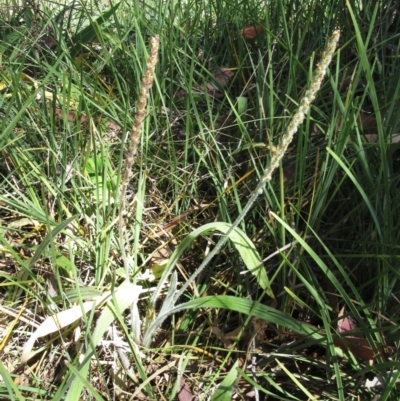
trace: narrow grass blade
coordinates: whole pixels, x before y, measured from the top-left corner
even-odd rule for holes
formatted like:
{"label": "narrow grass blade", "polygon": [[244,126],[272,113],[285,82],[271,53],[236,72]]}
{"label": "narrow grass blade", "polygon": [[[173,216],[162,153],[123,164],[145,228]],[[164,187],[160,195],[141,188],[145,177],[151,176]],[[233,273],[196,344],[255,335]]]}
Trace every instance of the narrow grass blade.
{"label": "narrow grass blade", "polygon": [[[98,401],[104,401],[104,399],[98,392],[90,383],[84,376],[82,376],[81,372],[69,362],[66,362],[67,366],[71,371],[77,378],[91,395]],[[72,401],[73,400],[79,401],[80,397],[76,398],[68,398],[67,399]]]}
{"label": "narrow grass blade", "polygon": [[0,362],[0,376],[1,376],[4,383],[8,390],[9,394],[9,399],[13,401],[16,399],[22,401],[26,400],[25,399],[22,395],[17,387],[13,381],[7,370],[5,368],[1,361]]}
{"label": "narrow grass blade", "polygon": [[378,218],[374,210],[368,197],[356,178],[349,169],[344,163],[331,149],[327,148],[327,152],[331,155],[344,171],[354,184],[358,190],[368,208],[375,223],[375,226],[379,236],[382,240],[382,233],[378,219]]}
{"label": "narrow grass blade", "polygon": [[313,401],[317,401],[317,400],[304,386],[287,368],[284,364],[283,364],[277,359],[275,359],[278,364],[285,373],[286,373],[296,386],[298,388],[307,396],[307,400]]}
{"label": "narrow grass blade", "polygon": [[33,267],[36,262],[37,262],[47,246],[53,241],[57,234],[58,234],[68,226],[72,221],[78,217],[78,215],[74,215],[64,221],[58,225],[58,226],[48,233],[44,239],[38,247],[35,253],[32,257],[29,263],[29,268]]}
{"label": "narrow grass blade", "polygon": [[238,368],[238,359],[232,367],[211,398],[211,401],[231,401],[232,397],[232,393],[236,385],[237,380],[239,375],[237,368]]}

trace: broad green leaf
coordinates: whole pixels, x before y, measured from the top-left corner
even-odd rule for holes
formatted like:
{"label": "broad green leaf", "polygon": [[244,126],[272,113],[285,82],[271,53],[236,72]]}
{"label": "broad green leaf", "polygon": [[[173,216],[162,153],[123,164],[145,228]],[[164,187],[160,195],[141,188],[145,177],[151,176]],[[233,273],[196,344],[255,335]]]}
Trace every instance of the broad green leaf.
{"label": "broad green leaf", "polygon": [[151,341],[151,337],[150,333],[154,332],[155,328],[159,327],[160,323],[169,316],[184,310],[204,308],[220,308],[234,311],[262,319],[277,325],[287,328],[305,336],[308,336],[318,341],[322,341],[325,337],[317,331],[317,329],[299,321],[287,314],[271,307],[258,303],[258,302],[231,296],[222,295],[220,296],[210,296],[199,298],[177,306],[167,311],[163,314],[159,314],[152,325],[147,332],[144,341],[144,345],[149,345]]}
{"label": "broad green leaf", "polygon": [[[263,288],[270,297],[274,298],[270,283],[260,257],[252,242],[242,230],[237,227],[230,235],[229,237],[232,243],[238,251],[246,267],[257,279],[258,284]],[[229,231],[232,225],[222,222],[213,222],[204,225],[191,232],[178,246],[171,256],[158,285],[157,289],[152,298],[152,302],[155,303],[159,296],[161,289],[164,288],[167,278],[180,257],[192,244],[200,235],[205,235],[211,232],[219,231],[225,234]]]}
{"label": "broad green leaf", "polygon": [[71,271],[76,270],[76,267],[74,263],[70,259],[59,253],[58,252],[55,259],[55,263],[60,267],[66,271],[70,273]]}
{"label": "broad green leaf", "polygon": [[[239,253],[247,269],[255,276],[260,287],[272,298],[274,297],[269,280],[261,259],[251,240],[247,236],[241,229],[235,228],[229,235],[230,240]],[[210,232],[219,231],[225,234],[230,230],[231,225],[223,222],[213,222],[202,226],[190,233],[178,246],[171,256],[151,301],[152,306],[155,304],[162,290],[166,285],[168,276],[173,269],[179,258],[183,254],[185,250],[189,248],[198,236],[206,234]],[[154,321],[147,320],[145,324],[144,337],[144,343],[149,344],[154,333],[158,326],[154,325]],[[172,301],[166,306],[165,301],[161,310],[159,316],[163,316],[163,311],[168,311],[173,305]],[[158,320],[160,325],[163,320]]]}

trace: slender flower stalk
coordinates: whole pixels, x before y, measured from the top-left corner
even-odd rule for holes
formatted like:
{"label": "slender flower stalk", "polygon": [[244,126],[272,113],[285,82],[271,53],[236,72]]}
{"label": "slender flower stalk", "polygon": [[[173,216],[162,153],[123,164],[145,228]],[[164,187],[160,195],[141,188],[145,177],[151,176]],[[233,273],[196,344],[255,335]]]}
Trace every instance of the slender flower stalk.
{"label": "slender flower stalk", "polygon": [[340,31],[336,30],[328,40],[327,47],[322,56],[319,64],[314,72],[309,88],[302,99],[301,99],[299,107],[283,134],[280,143],[272,154],[271,156],[271,160],[263,175],[263,181],[267,182],[271,180],[273,171],[279,166],[280,159],[282,159],[298,128],[302,123],[310,108],[311,104],[315,98],[316,94],[319,90],[326,73],[327,68],[331,62],[333,54],[336,48],[340,35]]}
{"label": "slender flower stalk", "polygon": [[262,194],[267,182],[271,180],[273,173],[278,166],[280,161],[283,157],[299,126],[303,121],[310,108],[312,102],[315,98],[316,94],[320,88],[328,67],[331,61],[337,45],[340,35],[340,31],[336,30],[328,40],[327,47],[323,53],[320,62],[315,70],[311,80],[310,87],[306,92],[300,103],[299,107],[282,136],[280,142],[272,154],[270,162],[265,170],[262,178],[250,197],[247,203],[244,207],[239,217],[235,220],[230,229],[219,241],[197,269],[189,278],[175,296],[175,302],[185,292],[188,287],[210,262],[213,257],[218,253],[228,240],[231,233],[241,222],[245,217],[253,205],[260,194]]}
{"label": "slender flower stalk", "polygon": [[147,62],[145,74],[143,75],[142,80],[141,91],[138,98],[137,109],[132,129],[129,135],[129,146],[125,156],[125,168],[122,175],[122,179],[120,195],[119,210],[119,234],[121,253],[125,268],[126,278],[129,279],[129,266],[125,250],[124,227],[125,227],[123,217],[125,206],[126,191],[132,176],[132,167],[136,156],[141,134],[142,124],[146,114],[147,99],[154,80],[155,67],[158,61],[159,36],[154,36],[151,41],[151,51]]}

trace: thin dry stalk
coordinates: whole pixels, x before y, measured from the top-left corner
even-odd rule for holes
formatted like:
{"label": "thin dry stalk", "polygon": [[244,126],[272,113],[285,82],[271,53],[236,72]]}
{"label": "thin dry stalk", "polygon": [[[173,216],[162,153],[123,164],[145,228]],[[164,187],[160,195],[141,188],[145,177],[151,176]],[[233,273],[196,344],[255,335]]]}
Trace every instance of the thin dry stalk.
{"label": "thin dry stalk", "polygon": [[146,114],[147,99],[154,80],[155,67],[158,61],[159,37],[158,35],[152,38],[151,43],[151,51],[147,63],[145,74],[143,74],[141,91],[138,99],[136,115],[135,114],[134,123],[131,131],[129,134],[129,146],[125,156],[125,168],[122,175],[122,179],[119,206],[119,233],[121,253],[125,268],[126,278],[129,279],[129,266],[125,250],[124,226],[125,227],[123,216],[125,209],[125,203],[126,193],[132,174],[132,167],[137,153],[138,145],[140,140],[142,124]]}

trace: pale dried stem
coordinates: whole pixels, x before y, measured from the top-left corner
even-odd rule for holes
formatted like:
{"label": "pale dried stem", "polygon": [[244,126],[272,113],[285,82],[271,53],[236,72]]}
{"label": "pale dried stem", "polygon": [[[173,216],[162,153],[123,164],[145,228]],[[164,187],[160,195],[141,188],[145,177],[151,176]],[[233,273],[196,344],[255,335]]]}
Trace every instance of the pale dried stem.
{"label": "pale dried stem", "polygon": [[140,140],[142,124],[146,114],[147,99],[154,80],[155,67],[158,61],[159,36],[154,36],[151,41],[151,51],[147,63],[145,73],[142,78],[142,82],[141,91],[139,95],[136,112],[132,129],[129,135],[129,146],[125,156],[125,168],[122,175],[122,179],[120,195],[119,210],[119,234],[121,254],[125,268],[126,278],[129,279],[129,264],[126,256],[124,231],[125,223],[123,217],[125,209],[126,192],[132,175],[132,167],[137,153],[138,145]]}

